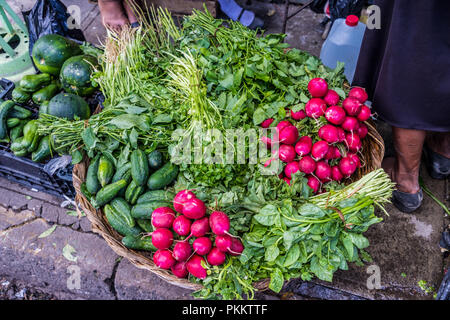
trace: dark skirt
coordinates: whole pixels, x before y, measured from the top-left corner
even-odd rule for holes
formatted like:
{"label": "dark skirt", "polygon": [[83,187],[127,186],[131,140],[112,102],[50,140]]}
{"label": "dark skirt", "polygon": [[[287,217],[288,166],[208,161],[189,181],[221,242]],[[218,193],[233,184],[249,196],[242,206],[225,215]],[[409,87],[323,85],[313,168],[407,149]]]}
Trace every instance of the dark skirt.
{"label": "dark skirt", "polygon": [[375,4],[381,7],[381,29],[366,30],[358,61],[357,67],[352,85],[366,88],[374,109],[381,119],[393,126],[402,128],[442,132],[450,132],[450,0],[375,0]]}

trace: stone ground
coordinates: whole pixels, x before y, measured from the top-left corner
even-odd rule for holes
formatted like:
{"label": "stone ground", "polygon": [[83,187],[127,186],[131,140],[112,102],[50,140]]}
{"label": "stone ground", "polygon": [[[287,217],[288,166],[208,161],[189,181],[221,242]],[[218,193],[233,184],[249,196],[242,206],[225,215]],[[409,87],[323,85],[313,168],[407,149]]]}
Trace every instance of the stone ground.
{"label": "stone ground", "polygon": [[[0,178],[0,299],[191,299],[191,291],[170,285],[148,272],[134,267],[131,263],[115,254],[101,237],[91,231],[89,222],[85,216],[78,217],[73,210],[61,207],[62,199],[44,193],[32,191],[19,185]],[[432,299],[432,295],[438,288],[444,273],[448,269],[450,262],[440,251],[438,243],[443,230],[450,222],[444,211],[426,195],[422,207],[415,213],[411,215],[401,213],[392,206],[387,207],[390,216],[384,216],[384,222],[374,226],[366,234],[372,244],[367,250],[374,260],[363,267],[351,266],[349,271],[336,273],[333,283],[294,280],[287,284],[279,295],[268,292],[258,294],[258,299],[288,299],[292,300],[317,299],[355,300],[368,299]],[[287,23],[287,42],[293,46],[316,55],[320,52],[324,27],[319,24],[324,16],[305,10]],[[74,4],[81,6],[81,26],[89,42],[100,43],[105,33],[100,21],[98,7],[89,1],[62,0],[67,6]],[[283,6],[265,1],[241,1],[255,10],[266,22],[266,32],[281,32]],[[433,181],[423,169],[421,174],[427,187],[446,204],[450,205],[450,194],[449,181]],[[385,139],[387,156],[393,154],[389,126],[379,123],[379,130]],[[7,0],[16,10],[26,10],[32,7],[34,0],[19,1]],[[379,286],[368,288],[373,271],[379,272]],[[419,281],[425,282],[431,293],[425,292]],[[299,7],[291,5],[290,13]]]}

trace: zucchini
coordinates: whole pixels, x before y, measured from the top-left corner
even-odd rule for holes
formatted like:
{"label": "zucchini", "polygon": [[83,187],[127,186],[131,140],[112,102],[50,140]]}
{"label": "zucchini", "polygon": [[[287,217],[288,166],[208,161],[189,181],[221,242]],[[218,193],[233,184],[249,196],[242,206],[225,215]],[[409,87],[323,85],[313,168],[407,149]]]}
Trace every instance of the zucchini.
{"label": "zucchini", "polygon": [[114,170],[114,165],[106,156],[102,155],[99,160],[97,175],[99,181],[101,186],[103,187],[105,186],[111,181],[114,174],[115,168]]}
{"label": "zucchini", "polygon": [[127,224],[117,212],[108,204],[103,208],[107,220],[111,226],[115,230],[122,235],[126,236],[129,235],[138,237],[137,236],[143,231],[138,227],[136,226],[132,227],[128,226]]}
{"label": "zucchini", "polygon": [[98,174],[98,170],[100,155],[97,155],[90,164],[87,171],[86,178],[86,187],[90,194],[96,194],[101,188],[100,181],[99,183],[97,172]]}
{"label": "zucchini", "polygon": [[129,204],[122,198],[114,198],[110,203],[111,207],[120,215],[127,224],[131,227],[135,226],[135,221],[133,217],[131,215],[131,208]]}
{"label": "zucchini", "polygon": [[132,152],[131,157],[131,175],[133,180],[137,185],[141,186],[145,185],[149,177],[149,171],[150,173],[149,167],[148,160],[144,151],[140,150],[141,149],[137,149]]}
{"label": "zucchini", "polygon": [[5,139],[7,136],[7,125],[6,120],[7,122],[7,116],[11,109],[14,107],[15,103],[13,101],[7,100],[9,101],[5,101],[0,104],[0,139]]}
{"label": "zucchini", "polygon": [[32,154],[32,158],[31,156],[32,161],[37,162],[41,162],[45,160],[47,158],[51,156],[51,147],[50,136],[46,136],[41,139],[37,148]]}
{"label": "zucchini", "polygon": [[20,123],[20,119],[16,118],[8,118],[6,124],[7,122],[7,128],[12,128],[16,126]]}
{"label": "zucchini", "polygon": [[8,114],[8,118],[18,118],[23,120],[24,119],[30,118],[32,116],[32,112],[29,110],[20,106],[15,105],[10,111]]}
{"label": "zucchini", "polygon": [[145,188],[146,187],[137,185],[133,179],[128,186],[125,192],[125,200],[132,205],[136,204],[138,198],[145,190]]}
{"label": "zucchini", "polygon": [[60,89],[60,86],[55,82],[52,83],[39,90],[34,93],[33,92],[32,98],[33,102],[37,104],[40,104],[45,101],[48,101],[56,95]]}
{"label": "zucchini", "polygon": [[153,226],[151,222],[151,220],[147,219],[136,219],[137,224],[146,232],[152,232],[154,230]]}
{"label": "zucchini", "polygon": [[161,152],[157,150],[155,150],[149,154],[148,157],[149,167],[154,170],[156,170],[160,168],[163,164],[163,156]]}
{"label": "zucchini", "polygon": [[115,198],[119,191],[126,186],[126,181],[122,179],[114,183],[107,185],[103,187],[97,192],[93,205],[97,208],[102,206],[108,203]]}
{"label": "zucchini", "polygon": [[23,90],[19,87],[15,87],[11,94],[12,100],[17,103],[27,103],[31,97],[30,93],[27,92]]}
{"label": "zucchini", "polygon": [[135,219],[151,219],[151,215],[153,211],[157,208],[162,207],[170,207],[171,203],[166,201],[153,201],[149,202],[146,202],[138,204],[132,207],[131,214]]}
{"label": "zucchini", "polygon": [[174,200],[175,194],[169,191],[163,190],[154,190],[152,191],[148,191],[140,196],[137,201],[138,205],[140,203],[154,201],[168,201],[170,202]]}
{"label": "zucchini", "polygon": [[152,244],[151,237],[147,237],[143,238],[138,236],[138,237],[130,235],[128,235],[122,238],[122,244],[126,247],[132,249],[142,250],[153,251],[157,251],[157,248]]}
{"label": "zucchini", "polygon": [[148,180],[147,185],[150,190],[157,190],[162,189],[174,181],[177,176],[179,171],[178,166],[174,164],[169,162],[152,174]]}
{"label": "zucchini", "polygon": [[51,77],[50,75],[45,73],[40,74],[26,75],[20,80],[19,85],[20,89],[21,89],[26,92],[35,92],[39,90],[41,88],[48,85],[51,81]]}

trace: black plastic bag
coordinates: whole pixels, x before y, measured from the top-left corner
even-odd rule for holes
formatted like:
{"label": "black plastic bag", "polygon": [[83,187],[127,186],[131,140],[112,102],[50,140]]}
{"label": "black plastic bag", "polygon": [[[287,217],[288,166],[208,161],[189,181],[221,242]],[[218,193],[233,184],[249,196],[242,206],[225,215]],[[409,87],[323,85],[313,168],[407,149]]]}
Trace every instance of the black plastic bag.
{"label": "black plastic bag", "polygon": [[324,13],[324,8],[328,1],[329,3],[329,7],[331,19],[333,21],[339,18],[345,18],[349,15],[355,15],[359,16],[361,11],[366,4],[371,2],[367,0],[316,0],[310,5],[310,9],[317,13]]}
{"label": "black plastic bag", "polygon": [[80,29],[70,29],[67,24],[67,22],[70,16],[67,12],[67,8],[60,0],[38,0],[30,11],[22,12],[29,34],[29,51],[31,56],[33,46],[37,39],[42,36],[48,34],[58,34],[74,40],[81,41],[81,42],[85,41],[85,37]]}

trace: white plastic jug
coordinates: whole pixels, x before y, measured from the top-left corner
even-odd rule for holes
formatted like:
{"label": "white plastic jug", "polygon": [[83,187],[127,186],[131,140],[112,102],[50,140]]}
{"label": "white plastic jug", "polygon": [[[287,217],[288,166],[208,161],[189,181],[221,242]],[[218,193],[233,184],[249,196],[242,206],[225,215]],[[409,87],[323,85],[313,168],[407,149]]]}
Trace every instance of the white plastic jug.
{"label": "white plastic jug", "polygon": [[345,63],[344,73],[348,81],[352,83],[360,50],[366,26],[364,23],[359,22],[359,18],[354,15],[350,15],[345,19],[336,19],[333,24],[328,37],[323,44],[320,55],[323,64],[333,69],[336,68],[338,61]]}

